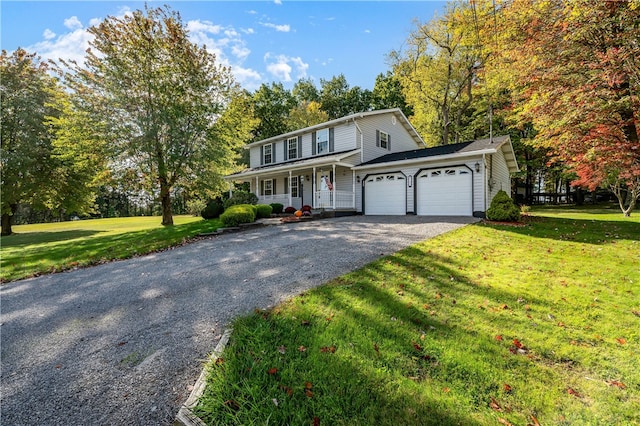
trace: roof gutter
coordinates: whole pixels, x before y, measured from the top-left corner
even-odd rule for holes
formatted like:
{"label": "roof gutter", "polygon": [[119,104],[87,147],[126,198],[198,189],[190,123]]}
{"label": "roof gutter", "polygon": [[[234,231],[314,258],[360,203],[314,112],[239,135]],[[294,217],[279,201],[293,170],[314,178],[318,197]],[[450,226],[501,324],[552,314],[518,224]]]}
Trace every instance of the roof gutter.
{"label": "roof gutter", "polygon": [[497,152],[497,150],[493,148],[476,151],[450,154],[430,157],[421,157],[417,158],[379,163],[357,166],[352,167],[353,170],[362,170],[373,169],[382,167],[386,167],[389,165],[399,166],[410,165],[416,163],[433,162],[454,159],[458,159],[466,157],[473,157],[481,155],[489,154],[493,154]]}

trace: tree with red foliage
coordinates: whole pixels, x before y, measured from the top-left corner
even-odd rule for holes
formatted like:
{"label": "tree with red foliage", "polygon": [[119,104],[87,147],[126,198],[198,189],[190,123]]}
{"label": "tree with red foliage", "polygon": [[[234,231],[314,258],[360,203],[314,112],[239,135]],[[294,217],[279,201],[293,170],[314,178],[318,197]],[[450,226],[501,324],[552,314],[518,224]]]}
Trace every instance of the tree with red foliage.
{"label": "tree with red foliage", "polygon": [[532,2],[528,0],[506,0],[499,4],[500,19],[499,48],[496,54],[513,75],[514,93],[518,95],[516,111],[521,121],[533,123],[537,131],[533,144],[551,149],[553,155],[549,162],[561,161],[579,176],[572,184],[593,190],[599,187],[608,187],[616,196],[625,217],[630,215],[640,194],[640,2],[628,0],[594,2],[589,0]]}

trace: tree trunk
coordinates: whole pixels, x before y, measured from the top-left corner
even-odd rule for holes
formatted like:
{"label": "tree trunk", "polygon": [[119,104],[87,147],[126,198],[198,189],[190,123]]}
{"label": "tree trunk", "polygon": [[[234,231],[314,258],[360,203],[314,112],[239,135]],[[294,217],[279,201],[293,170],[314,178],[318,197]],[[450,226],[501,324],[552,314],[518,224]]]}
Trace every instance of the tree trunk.
{"label": "tree trunk", "polygon": [[161,192],[160,199],[161,197],[162,217],[162,226],[172,226],[173,224],[172,209],[170,193],[170,188],[165,182],[161,182]]}
{"label": "tree trunk", "polygon": [[1,231],[0,236],[6,236],[10,235],[14,232],[12,230],[13,218],[17,210],[18,204],[11,204],[10,207],[11,213],[2,213],[1,218]]}

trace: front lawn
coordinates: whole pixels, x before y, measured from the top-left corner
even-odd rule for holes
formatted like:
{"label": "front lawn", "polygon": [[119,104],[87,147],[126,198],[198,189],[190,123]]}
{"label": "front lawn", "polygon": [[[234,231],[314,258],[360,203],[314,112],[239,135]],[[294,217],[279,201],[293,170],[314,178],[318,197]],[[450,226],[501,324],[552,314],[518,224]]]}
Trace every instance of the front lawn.
{"label": "front lawn", "polygon": [[199,233],[211,232],[220,227],[220,222],[216,220],[205,221],[200,218],[189,216],[174,216],[174,227],[161,227],[161,217],[145,217],[99,219],[28,225],[18,225],[13,227],[15,234],[0,238],[0,265],[1,271],[0,282],[11,281],[40,274],[96,264],[116,259],[122,259],[144,254],[178,245]]}
{"label": "front lawn", "polygon": [[525,228],[476,224],[405,249],[275,307],[237,320],[228,347],[218,361],[208,366],[208,386],[195,412],[209,425],[234,424],[455,425],[512,425],[640,424],[640,294],[638,269],[640,264],[640,221],[637,216],[624,220],[619,212],[592,214],[583,210],[535,209]]}

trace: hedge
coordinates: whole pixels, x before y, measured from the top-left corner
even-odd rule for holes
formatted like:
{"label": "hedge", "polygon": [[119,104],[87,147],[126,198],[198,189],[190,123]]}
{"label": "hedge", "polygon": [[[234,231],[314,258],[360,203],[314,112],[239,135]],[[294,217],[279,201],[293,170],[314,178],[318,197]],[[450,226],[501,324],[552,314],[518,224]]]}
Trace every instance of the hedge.
{"label": "hedge", "polygon": [[256,204],[257,212],[257,218],[269,218],[271,215],[273,210],[271,206],[270,205],[262,204],[258,204],[257,206]]}
{"label": "hedge", "polygon": [[486,213],[488,220],[498,221],[515,222],[520,221],[520,209],[504,190],[500,190],[494,197],[489,208]]}
{"label": "hedge", "polygon": [[250,223],[256,220],[256,210],[255,206],[247,204],[239,204],[237,205],[233,205],[226,209],[226,210],[220,217],[222,224],[226,227],[234,227],[239,225],[242,223]]}
{"label": "hedge", "polygon": [[275,214],[281,214],[283,211],[284,205],[279,203],[273,203],[269,205],[272,207],[272,213]]}

